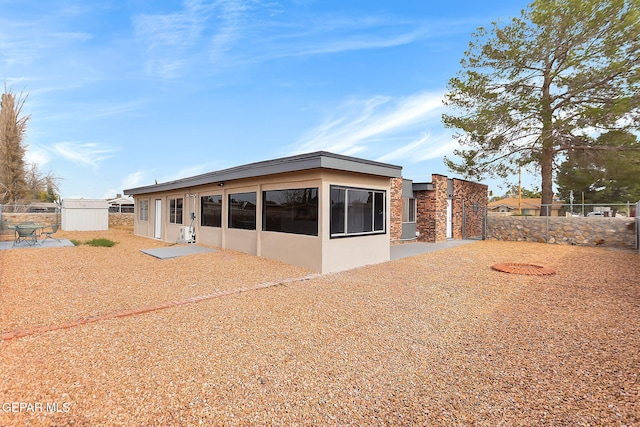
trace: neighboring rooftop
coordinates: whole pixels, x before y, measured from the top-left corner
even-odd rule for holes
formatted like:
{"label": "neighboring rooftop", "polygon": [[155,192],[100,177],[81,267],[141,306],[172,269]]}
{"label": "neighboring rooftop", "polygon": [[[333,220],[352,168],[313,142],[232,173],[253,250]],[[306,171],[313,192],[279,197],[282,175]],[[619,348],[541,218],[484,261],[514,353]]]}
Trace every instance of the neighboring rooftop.
{"label": "neighboring rooftop", "polygon": [[[493,210],[500,207],[505,207],[511,209],[518,209],[520,205],[522,208],[529,209],[540,209],[541,205],[541,198],[524,198],[520,199],[516,197],[510,197],[490,202],[487,205],[489,210]],[[555,209],[560,209],[564,203],[564,201],[556,200],[554,198],[552,208]]]}
{"label": "neighboring rooftop", "polygon": [[124,190],[125,195],[132,195],[171,190],[247,178],[322,168],[389,177],[401,177],[402,166],[394,165],[322,151],[297,155],[265,161],[257,162],[231,168],[207,173],[177,180]]}

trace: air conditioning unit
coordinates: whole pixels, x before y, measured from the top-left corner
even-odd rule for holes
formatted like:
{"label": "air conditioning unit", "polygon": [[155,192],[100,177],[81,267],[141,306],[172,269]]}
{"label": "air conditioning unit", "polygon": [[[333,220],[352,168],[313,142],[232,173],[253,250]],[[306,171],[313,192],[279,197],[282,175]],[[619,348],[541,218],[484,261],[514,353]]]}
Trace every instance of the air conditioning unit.
{"label": "air conditioning unit", "polygon": [[182,226],[184,227],[180,227],[179,240],[179,242],[184,243],[195,243],[195,233],[193,229],[189,226]]}

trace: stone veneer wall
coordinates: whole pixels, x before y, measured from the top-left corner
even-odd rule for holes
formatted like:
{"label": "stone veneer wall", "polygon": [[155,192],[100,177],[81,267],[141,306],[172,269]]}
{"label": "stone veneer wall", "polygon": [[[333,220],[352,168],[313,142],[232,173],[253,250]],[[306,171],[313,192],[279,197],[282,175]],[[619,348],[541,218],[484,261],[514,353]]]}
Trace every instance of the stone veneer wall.
{"label": "stone veneer wall", "polygon": [[428,242],[432,241],[435,230],[434,210],[431,195],[432,191],[415,191],[416,215],[416,230],[418,234],[416,240],[422,242]]}
{"label": "stone veneer wall", "polygon": [[134,213],[109,213],[109,227],[128,227],[133,228],[134,224]]}
{"label": "stone veneer wall", "polygon": [[391,178],[390,181],[390,240],[395,241],[400,240],[402,235],[402,187],[403,179],[401,178]]}
{"label": "stone veneer wall", "polygon": [[558,244],[570,244],[592,246],[604,246],[621,247],[633,249],[636,245],[636,231],[635,218],[625,218],[617,217],[611,218],[589,217],[540,217],[487,215],[487,240],[524,241]]}
{"label": "stone veneer wall", "polygon": [[5,223],[12,224],[24,222],[32,222],[49,226],[57,222],[61,222],[61,214],[51,213],[8,213],[2,212],[2,218],[3,228]]}
{"label": "stone veneer wall", "polygon": [[453,185],[452,222],[452,235],[453,239],[479,238],[483,236],[483,229],[484,219],[488,197],[488,186],[483,184],[473,182],[454,178]]}
{"label": "stone veneer wall", "polygon": [[[33,222],[49,226],[57,222],[61,222],[61,214],[51,213],[2,213],[2,222],[3,224],[7,223],[12,224],[24,222]],[[133,227],[134,221],[134,213],[109,213],[109,227]]]}
{"label": "stone veneer wall", "polygon": [[433,190],[429,191],[416,191],[417,216],[416,221],[416,228],[419,234],[417,240],[423,242],[439,242],[446,241],[446,217],[448,177],[440,175],[432,175],[432,180]]}
{"label": "stone veneer wall", "polygon": [[446,176],[440,175],[432,175],[432,181],[434,188],[432,197],[435,210],[435,234],[433,242],[443,242],[447,240],[446,226],[447,220],[447,215],[448,185],[449,180]]}

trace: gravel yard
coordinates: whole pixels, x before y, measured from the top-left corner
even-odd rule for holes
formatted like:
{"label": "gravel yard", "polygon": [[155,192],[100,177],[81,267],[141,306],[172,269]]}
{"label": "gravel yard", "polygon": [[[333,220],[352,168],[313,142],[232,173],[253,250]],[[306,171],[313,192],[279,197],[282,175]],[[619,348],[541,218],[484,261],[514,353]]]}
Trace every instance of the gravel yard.
{"label": "gravel yard", "polygon": [[[0,426],[48,425],[65,426],[210,426],[640,426],[640,258],[637,253],[600,248],[486,241],[334,274],[289,283],[284,280],[312,274],[302,268],[226,250],[160,261],[139,251],[168,244],[134,236],[124,229],[101,232],[61,232],[56,236],[83,241],[102,236],[119,242],[112,248],[82,246],[66,248],[0,250],[0,333],[54,324],[269,282],[282,284],[185,305],[0,342]],[[521,276],[493,271],[490,266],[502,262],[524,262],[553,268],[558,274],[547,276]]]}

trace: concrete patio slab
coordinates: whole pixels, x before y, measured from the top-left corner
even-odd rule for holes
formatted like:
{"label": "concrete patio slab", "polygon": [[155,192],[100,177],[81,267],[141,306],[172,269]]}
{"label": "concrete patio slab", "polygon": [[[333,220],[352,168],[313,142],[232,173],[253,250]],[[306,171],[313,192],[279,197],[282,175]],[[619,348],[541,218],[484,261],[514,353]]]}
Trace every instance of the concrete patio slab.
{"label": "concrete patio slab", "polygon": [[75,245],[68,239],[44,239],[42,240],[38,240],[38,243],[34,245],[31,245],[27,242],[21,242],[15,245],[13,241],[0,241],[0,250],[6,250],[22,248],[44,248],[67,247],[71,247]]}
{"label": "concrete patio slab", "polygon": [[446,242],[432,243],[417,242],[411,243],[407,243],[391,246],[390,260],[395,260],[433,251],[451,248],[479,241],[477,240],[466,239],[468,240],[447,240]]}
{"label": "concrete patio slab", "polygon": [[182,256],[194,254],[212,252],[216,252],[216,250],[209,248],[193,245],[187,245],[185,246],[173,246],[162,248],[149,249],[141,250],[142,252],[157,258],[162,259],[167,259],[174,258]]}

